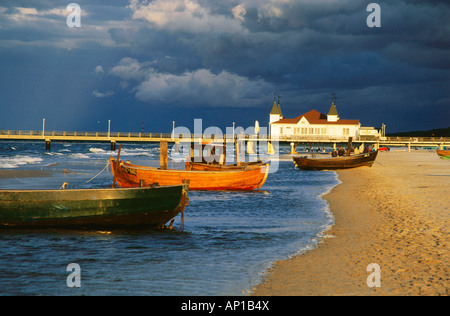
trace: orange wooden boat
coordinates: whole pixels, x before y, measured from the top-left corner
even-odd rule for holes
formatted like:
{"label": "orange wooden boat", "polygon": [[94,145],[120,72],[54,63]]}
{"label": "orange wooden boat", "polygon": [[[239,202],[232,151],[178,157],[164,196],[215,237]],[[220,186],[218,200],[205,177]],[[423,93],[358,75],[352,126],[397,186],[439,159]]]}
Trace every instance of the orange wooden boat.
{"label": "orange wooden boat", "polygon": [[120,187],[137,187],[141,186],[141,180],[145,181],[144,185],[150,185],[154,183],[161,185],[170,185],[181,184],[184,179],[190,179],[189,190],[253,190],[261,187],[267,179],[269,168],[269,164],[261,164],[257,167],[246,170],[240,169],[235,170],[233,169],[218,171],[202,171],[169,169],[162,169],[143,166],[135,165],[121,161],[117,162],[112,156],[110,159],[114,177]]}
{"label": "orange wooden boat", "polygon": [[222,171],[239,170],[243,170],[260,169],[265,163],[261,161],[253,162],[245,162],[237,164],[229,164],[207,163],[203,163],[197,162],[187,161],[185,165],[185,170],[204,171]]}
{"label": "orange wooden boat", "polygon": [[[261,160],[246,162],[240,162],[239,151],[237,141],[235,141],[236,158],[237,162],[234,164],[226,164],[226,144],[207,142],[202,143],[201,146],[193,144],[191,146],[191,156],[186,157],[185,170],[200,171],[221,171],[244,170],[260,169],[267,164]],[[203,153],[205,149],[209,152],[205,157]],[[198,155],[194,156],[195,150],[199,151]],[[216,154],[217,148],[219,152]]]}

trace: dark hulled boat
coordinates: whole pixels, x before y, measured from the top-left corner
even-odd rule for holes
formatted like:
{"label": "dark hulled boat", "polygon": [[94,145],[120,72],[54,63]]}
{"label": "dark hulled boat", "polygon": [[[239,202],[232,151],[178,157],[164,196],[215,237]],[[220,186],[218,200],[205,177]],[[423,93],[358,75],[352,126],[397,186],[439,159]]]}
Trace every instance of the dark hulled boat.
{"label": "dark hulled boat", "polygon": [[188,184],[180,185],[122,189],[118,188],[98,189],[63,190],[0,190],[0,227],[33,228],[64,228],[75,227],[98,228],[143,228],[160,227],[179,214],[184,211],[187,201]]}
{"label": "dark hulled boat", "polygon": [[333,170],[346,169],[366,166],[371,167],[377,157],[378,151],[372,151],[374,152],[365,153],[351,156],[347,156],[330,158],[317,158],[297,157],[293,157],[294,165],[302,170]]}

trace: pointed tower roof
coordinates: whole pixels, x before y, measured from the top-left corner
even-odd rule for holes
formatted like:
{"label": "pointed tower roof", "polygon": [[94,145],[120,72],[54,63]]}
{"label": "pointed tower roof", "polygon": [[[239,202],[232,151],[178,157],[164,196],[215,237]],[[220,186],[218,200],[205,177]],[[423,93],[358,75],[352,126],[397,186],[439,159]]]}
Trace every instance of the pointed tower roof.
{"label": "pointed tower roof", "polygon": [[330,108],[330,109],[327,115],[331,116],[330,115],[338,116],[337,110],[335,105],[333,101]]}
{"label": "pointed tower roof", "polygon": [[339,118],[336,107],[333,101],[332,103],[330,109],[327,115],[327,121],[334,122],[340,121],[338,120],[341,118]]}
{"label": "pointed tower roof", "polygon": [[272,109],[270,113],[270,115],[280,115],[282,116],[281,110],[279,104],[278,106],[275,100],[272,108]]}

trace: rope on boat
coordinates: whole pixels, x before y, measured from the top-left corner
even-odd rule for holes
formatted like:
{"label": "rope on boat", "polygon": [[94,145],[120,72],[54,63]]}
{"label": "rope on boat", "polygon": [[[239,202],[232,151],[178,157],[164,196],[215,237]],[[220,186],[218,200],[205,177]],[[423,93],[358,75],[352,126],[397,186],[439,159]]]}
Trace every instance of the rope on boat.
{"label": "rope on boat", "polygon": [[90,182],[100,175],[101,173],[107,169],[110,163],[109,160],[106,165],[99,173],[89,180],[84,183],[85,184],[89,183]]}
{"label": "rope on boat", "polygon": [[382,166],[385,166],[379,162],[375,160],[375,162],[376,162]]}

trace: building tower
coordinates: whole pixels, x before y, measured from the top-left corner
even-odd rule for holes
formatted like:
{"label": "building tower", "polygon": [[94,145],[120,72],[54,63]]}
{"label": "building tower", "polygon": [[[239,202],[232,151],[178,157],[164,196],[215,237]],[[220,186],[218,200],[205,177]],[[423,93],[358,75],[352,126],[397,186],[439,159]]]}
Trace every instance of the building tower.
{"label": "building tower", "polygon": [[276,97],[276,93],[274,93],[274,101],[272,109],[270,113],[270,123],[280,121],[278,120],[283,119],[283,117],[280,106],[280,100],[281,96],[278,96],[278,103],[277,105]]}
{"label": "building tower", "polygon": [[330,109],[327,115],[327,121],[330,122],[336,122],[340,119],[339,118],[335,104],[335,102],[337,98],[335,94],[333,92],[332,103]]}

